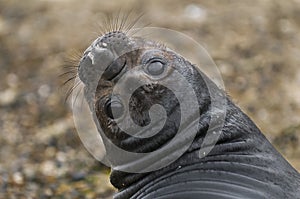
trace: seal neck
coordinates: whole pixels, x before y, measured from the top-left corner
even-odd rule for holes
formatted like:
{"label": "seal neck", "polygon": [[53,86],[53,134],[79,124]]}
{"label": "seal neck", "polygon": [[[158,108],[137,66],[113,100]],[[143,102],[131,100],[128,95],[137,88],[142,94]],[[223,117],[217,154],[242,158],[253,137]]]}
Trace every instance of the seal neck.
{"label": "seal neck", "polygon": [[[210,153],[203,158],[199,158],[199,149],[200,149],[209,126],[209,115],[211,115],[210,110],[203,114],[199,124],[200,127],[198,132],[194,141],[187,151],[177,160],[169,165],[159,170],[147,173],[140,173],[140,174],[121,172],[123,171],[112,170],[110,178],[111,182],[119,191],[115,196],[116,199],[126,198],[130,197],[143,187],[152,181],[161,176],[175,172],[179,168],[190,167],[197,164],[196,169],[216,169],[209,166],[208,162],[215,161],[230,161],[232,157],[236,161],[241,163],[249,161],[249,157],[253,155],[253,158],[258,158],[257,154],[261,153],[267,148],[272,148],[268,141],[264,137],[259,130],[249,118],[237,107],[228,99],[228,107],[226,114],[225,123],[218,141]],[[235,157],[240,154],[239,158]]]}

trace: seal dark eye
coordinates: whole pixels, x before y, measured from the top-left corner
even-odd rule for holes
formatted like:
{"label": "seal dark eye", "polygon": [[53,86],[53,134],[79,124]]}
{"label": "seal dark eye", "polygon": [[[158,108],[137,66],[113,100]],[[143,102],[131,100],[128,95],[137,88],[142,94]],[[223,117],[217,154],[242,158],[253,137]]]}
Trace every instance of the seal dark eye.
{"label": "seal dark eye", "polygon": [[146,67],[147,73],[149,73],[151,75],[156,76],[162,74],[164,71],[165,67],[164,63],[158,60],[153,60],[153,61],[149,63]]}
{"label": "seal dark eye", "polygon": [[124,107],[120,100],[116,97],[112,97],[107,103],[106,101],[105,107],[105,111],[108,117],[112,119],[117,119],[121,117],[123,115],[124,111]]}

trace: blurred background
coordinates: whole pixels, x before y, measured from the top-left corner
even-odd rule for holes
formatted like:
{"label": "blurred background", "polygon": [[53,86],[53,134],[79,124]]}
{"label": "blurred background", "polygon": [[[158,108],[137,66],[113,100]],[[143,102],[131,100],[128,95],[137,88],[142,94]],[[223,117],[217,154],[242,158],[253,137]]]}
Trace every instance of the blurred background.
{"label": "blurred background", "polygon": [[266,136],[296,169],[300,170],[300,9],[300,1],[263,0],[241,1],[225,0],[221,1],[187,0],[144,1],[130,0],[101,1],[97,0],[30,0],[26,1],[10,0],[0,0],[0,173],[0,198],[111,198],[114,191],[108,180],[109,170],[94,159],[81,144],[74,126],[71,109],[65,99],[68,88],[61,86],[65,79],[58,76],[63,73],[62,66],[67,58],[73,55],[77,51],[84,50],[100,33],[99,25],[105,13],[115,13],[119,10],[132,10],[134,14],[146,13],[140,21],[144,24],[172,29],[185,33],[200,42],[212,57],[222,74],[227,92],[233,99],[255,122],[262,130]]}

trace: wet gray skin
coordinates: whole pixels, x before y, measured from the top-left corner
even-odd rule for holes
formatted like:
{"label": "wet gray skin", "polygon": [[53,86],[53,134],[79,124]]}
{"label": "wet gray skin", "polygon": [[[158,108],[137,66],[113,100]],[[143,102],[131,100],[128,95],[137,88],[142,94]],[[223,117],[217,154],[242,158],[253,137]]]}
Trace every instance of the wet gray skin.
{"label": "wet gray skin", "polygon": [[[176,161],[158,170],[145,173],[129,173],[112,169],[110,178],[111,182],[119,191],[114,198],[268,198],[300,198],[300,175],[273,147],[256,126],[240,109],[233,104],[229,98],[202,73],[197,71],[193,65],[182,57],[159,43],[136,37],[130,37],[122,32],[115,31],[106,34],[96,39],[85,52],[80,62],[78,73],[79,77],[84,85],[85,96],[94,115],[95,122],[99,124],[104,134],[111,142],[104,142],[108,154],[113,159],[120,159],[117,154],[109,151],[111,143],[127,151],[139,153],[155,151],[171,141],[177,132],[181,117],[180,104],[173,92],[165,86],[160,85],[160,81],[166,80],[171,84],[181,85],[181,79],[169,79],[170,75],[176,70],[188,81],[196,94],[200,115],[197,119],[198,130],[191,145]],[[167,117],[166,123],[158,133],[150,137],[142,138],[132,136],[117,127],[116,121],[122,119],[125,111],[125,103],[116,95],[112,95],[113,88],[125,73],[138,66],[137,71],[130,73],[125,82],[129,84],[134,84],[141,80],[148,82],[134,91],[129,101],[129,111],[132,119],[138,126],[146,126],[150,124],[149,110],[154,104],[159,104],[165,109]],[[214,112],[208,88],[208,83],[211,92],[220,94],[226,97],[226,116],[221,135],[217,143],[211,152],[203,158],[199,158],[199,150]],[[185,121],[188,125],[196,120],[188,117]],[[181,149],[174,147],[175,153]],[[186,99],[187,103],[194,99]],[[129,125],[126,130],[131,130]]]}

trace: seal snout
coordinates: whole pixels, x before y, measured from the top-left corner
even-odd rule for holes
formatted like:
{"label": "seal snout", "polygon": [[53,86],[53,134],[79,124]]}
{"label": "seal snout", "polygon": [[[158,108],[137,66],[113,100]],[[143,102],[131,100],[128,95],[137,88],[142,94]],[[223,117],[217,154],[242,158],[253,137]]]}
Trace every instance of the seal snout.
{"label": "seal snout", "polygon": [[82,81],[87,84],[91,82],[97,83],[100,79],[102,75],[105,80],[111,80],[119,74],[126,65],[126,59],[121,56],[128,51],[128,47],[129,40],[125,33],[117,31],[113,32],[110,32],[98,38],[85,50],[84,55],[81,60],[79,66],[79,76]]}

